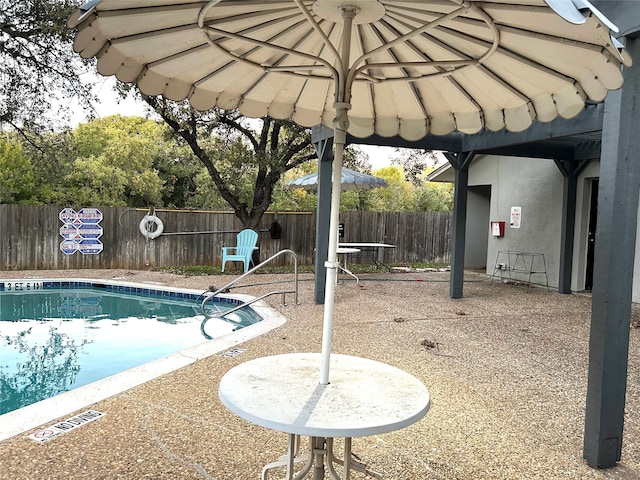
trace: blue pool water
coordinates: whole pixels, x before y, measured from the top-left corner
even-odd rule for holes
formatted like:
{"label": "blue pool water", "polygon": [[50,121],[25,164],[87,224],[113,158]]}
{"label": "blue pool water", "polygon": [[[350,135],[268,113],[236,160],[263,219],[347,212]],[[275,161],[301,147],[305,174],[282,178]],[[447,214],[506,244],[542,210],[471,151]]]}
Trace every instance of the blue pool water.
{"label": "blue pool water", "polygon": [[[198,294],[152,288],[94,282],[60,281],[0,282],[0,414],[6,413],[173,353],[260,321],[261,317],[253,310],[245,308],[229,315],[226,320],[209,319],[202,330],[201,298]],[[236,305],[239,300],[229,299],[208,302],[212,309],[223,311]]]}

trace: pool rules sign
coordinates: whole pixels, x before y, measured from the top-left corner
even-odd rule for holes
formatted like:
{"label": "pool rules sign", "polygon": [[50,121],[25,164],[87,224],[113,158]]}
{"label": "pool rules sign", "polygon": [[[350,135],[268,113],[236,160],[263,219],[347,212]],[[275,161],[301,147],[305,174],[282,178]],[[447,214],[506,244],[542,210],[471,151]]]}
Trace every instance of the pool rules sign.
{"label": "pool rules sign", "polygon": [[66,208],[59,212],[59,219],[64,224],[60,228],[60,234],[63,238],[60,247],[61,251],[67,255],[71,255],[78,251],[84,254],[98,254],[102,252],[103,248],[103,243],[99,240],[103,233],[102,227],[99,223],[103,218],[102,212],[95,208],[84,208],[76,212],[73,208]]}

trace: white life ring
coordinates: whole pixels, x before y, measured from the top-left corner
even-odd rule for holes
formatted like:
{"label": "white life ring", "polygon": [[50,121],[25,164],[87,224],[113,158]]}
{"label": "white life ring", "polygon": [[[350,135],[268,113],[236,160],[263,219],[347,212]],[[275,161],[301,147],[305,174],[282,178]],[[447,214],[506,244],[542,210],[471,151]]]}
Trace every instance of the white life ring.
{"label": "white life ring", "polygon": [[163,231],[164,227],[162,222],[157,216],[153,215],[145,215],[141,221],[139,225],[139,229],[143,236],[144,236],[148,239],[154,239],[161,235]]}

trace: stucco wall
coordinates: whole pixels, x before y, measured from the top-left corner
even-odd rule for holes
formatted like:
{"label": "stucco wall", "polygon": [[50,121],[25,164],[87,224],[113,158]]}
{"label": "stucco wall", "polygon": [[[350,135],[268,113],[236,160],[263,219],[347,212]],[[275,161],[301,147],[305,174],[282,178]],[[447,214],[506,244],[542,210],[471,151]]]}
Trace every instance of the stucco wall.
{"label": "stucco wall", "polygon": [[465,247],[465,268],[486,268],[487,264],[487,243],[489,228],[491,187],[487,185],[481,186],[470,186],[468,193],[467,212]]}
{"label": "stucco wall", "polygon": [[[470,166],[469,177],[469,185],[491,185],[490,221],[504,221],[506,225],[504,238],[499,238],[489,235],[487,254],[487,273],[492,275],[499,250],[520,251],[534,253],[543,253],[550,287],[557,288],[558,278],[563,181],[562,175],[552,160],[488,156],[477,157]],[[509,225],[511,210],[513,206],[521,208],[521,228],[514,228]],[[536,257],[533,270],[542,270],[542,257]],[[535,275],[530,279],[536,283],[545,283],[544,275]],[[512,274],[512,279],[528,279],[528,275]]]}
{"label": "stucco wall", "polygon": [[[491,191],[490,208],[490,221],[506,221],[505,238],[494,238],[487,229],[486,273],[493,274],[498,250],[515,250],[544,253],[550,287],[556,289],[558,284],[563,191],[563,177],[553,161],[548,159],[531,159],[486,155],[475,158],[469,169],[469,186],[490,186]],[[572,291],[584,290],[587,264],[587,246],[592,180],[599,178],[600,160],[592,160],[580,174],[577,183],[575,232],[571,284]],[[640,235],[637,234],[633,282],[632,301],[640,304]],[[511,206],[522,207],[522,221],[520,230],[509,227]],[[453,169],[451,168],[438,176],[438,181],[453,181]],[[473,215],[474,207],[471,203],[477,200],[476,195],[469,195],[468,215]],[[537,283],[545,280],[542,275],[531,279]],[[640,226],[640,208],[637,222]]]}

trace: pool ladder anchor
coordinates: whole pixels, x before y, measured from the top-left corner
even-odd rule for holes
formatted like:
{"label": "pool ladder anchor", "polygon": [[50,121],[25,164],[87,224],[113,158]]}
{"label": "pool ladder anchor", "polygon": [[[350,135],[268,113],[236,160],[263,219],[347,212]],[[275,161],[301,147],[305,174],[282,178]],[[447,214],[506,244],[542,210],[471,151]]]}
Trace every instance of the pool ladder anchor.
{"label": "pool ladder anchor", "polygon": [[[283,249],[230,282],[214,291],[209,294],[210,290],[203,292],[202,296],[206,295],[201,304],[201,310],[205,318],[202,322],[200,330],[204,330],[204,324],[211,318],[220,318],[226,321],[232,321],[223,317],[270,296],[280,294],[282,295],[282,304],[286,306],[286,293],[294,293],[294,304],[298,306],[298,265],[297,254],[293,251],[289,249]],[[273,291],[247,301],[236,306],[219,314],[212,314],[205,309],[207,303],[221,293],[226,291],[235,284],[258,270],[284,254],[289,254],[293,257],[294,263],[294,269],[293,288]]]}

